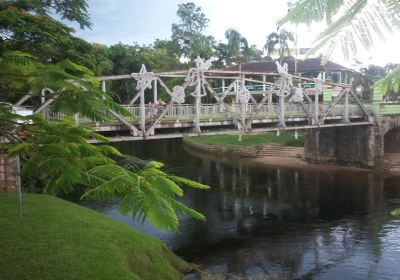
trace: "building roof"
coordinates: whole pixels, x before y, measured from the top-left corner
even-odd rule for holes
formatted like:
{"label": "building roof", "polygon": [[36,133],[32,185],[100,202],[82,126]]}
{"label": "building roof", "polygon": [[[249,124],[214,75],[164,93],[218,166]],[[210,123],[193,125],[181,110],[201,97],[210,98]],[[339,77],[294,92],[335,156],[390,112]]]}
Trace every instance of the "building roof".
{"label": "building roof", "polygon": [[[328,61],[325,65],[321,65],[321,57],[311,58],[303,60],[297,60],[297,73],[312,72],[332,72],[339,71],[354,72],[354,70],[350,69],[338,64],[331,61]],[[263,61],[247,63],[241,65],[241,70],[247,72],[277,72],[277,68],[275,62],[279,60],[272,61]],[[295,67],[295,59],[283,59],[282,64],[287,62],[289,73],[294,73]],[[230,70],[238,70],[238,65],[230,67]]]}

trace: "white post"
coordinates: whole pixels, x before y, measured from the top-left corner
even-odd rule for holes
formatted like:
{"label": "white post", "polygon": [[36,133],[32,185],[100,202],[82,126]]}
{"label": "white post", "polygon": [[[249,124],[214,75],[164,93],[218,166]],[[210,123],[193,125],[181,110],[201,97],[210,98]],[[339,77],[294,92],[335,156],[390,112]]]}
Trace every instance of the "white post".
{"label": "white post", "polygon": [[295,130],[294,135],[295,139],[298,140],[298,132],[299,131]]}
{"label": "white post", "polygon": [[239,100],[238,95],[239,90],[238,89],[238,82],[236,79],[234,84],[235,96],[235,103],[238,103]]}
{"label": "white post", "polygon": [[349,119],[349,102],[348,98],[349,94],[349,88],[347,88],[345,93],[344,100],[344,111],[343,120],[345,123],[349,123],[350,122]]}
{"label": "white post", "polygon": [[153,99],[154,103],[156,103],[158,98],[157,85],[157,79],[154,80],[153,91]]}
{"label": "white post", "polygon": [[19,216],[22,217],[22,192],[21,185],[20,168],[20,158],[18,154],[16,157],[16,169],[17,175],[16,173],[17,179],[17,190],[18,194],[19,208]]}
{"label": "white post", "polygon": [[41,96],[40,101],[41,99],[41,104],[44,104],[46,100],[45,99],[45,92],[44,88],[41,92]]}
{"label": "white post", "polygon": [[[46,89],[42,89],[41,94],[40,100],[42,105],[46,103],[45,93]],[[45,108],[45,110],[43,110],[42,114],[44,118],[49,119],[49,112],[48,108]]]}
{"label": "white post", "polygon": [[226,91],[225,90],[225,79],[222,79],[222,92]]}
{"label": "white post", "polygon": [[[101,87],[103,92],[106,92],[106,84],[104,80],[102,81],[101,82]],[[100,123],[98,122],[95,123],[96,127],[99,127]]]}
{"label": "white post", "polygon": [[200,109],[201,97],[201,76],[199,71],[197,72],[197,76],[196,95],[196,106],[195,125],[195,131],[198,135],[199,134],[201,133],[200,124],[200,113],[201,107]]}
{"label": "white post", "polygon": [[75,124],[79,124],[79,113],[75,113],[74,116],[74,120]]}
{"label": "white post", "polygon": [[140,89],[140,126],[143,136],[144,138],[145,136],[145,106],[144,89]]}
{"label": "white post", "polygon": [[[319,118],[319,90],[316,88],[315,87],[314,94],[314,112],[315,120],[318,120]],[[317,125],[316,123],[315,125]]]}
{"label": "white post", "polygon": [[[263,82],[266,82],[266,75],[263,75],[262,78]],[[263,84],[263,91],[266,91],[266,84]]]}
{"label": "white post", "polygon": [[284,102],[285,84],[285,78],[282,76],[281,75],[279,94],[279,106],[280,110],[279,115],[279,126],[281,127],[285,127],[285,122],[284,117],[285,119],[284,104],[285,106]]}
{"label": "white post", "polygon": [[242,95],[245,93],[245,83],[244,76],[242,76],[241,85],[241,87],[240,94],[242,98],[239,99],[240,105],[240,111],[241,121],[243,125],[242,130],[245,131],[246,131],[245,122],[246,121],[245,110],[246,109],[245,106],[246,106],[245,101]]}

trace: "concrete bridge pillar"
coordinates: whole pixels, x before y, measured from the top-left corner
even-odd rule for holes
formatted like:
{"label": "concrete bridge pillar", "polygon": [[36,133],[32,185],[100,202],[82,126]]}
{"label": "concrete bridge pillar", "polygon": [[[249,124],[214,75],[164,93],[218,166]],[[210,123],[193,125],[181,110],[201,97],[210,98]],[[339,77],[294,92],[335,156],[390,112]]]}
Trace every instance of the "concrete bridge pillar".
{"label": "concrete bridge pillar", "polygon": [[350,165],[364,167],[375,167],[382,158],[383,154],[382,146],[383,138],[379,131],[379,128],[375,125],[367,126],[350,126],[326,128],[314,129],[307,131],[305,139],[305,157],[307,161],[318,163],[332,163],[344,165]]}
{"label": "concrete bridge pillar", "polygon": [[390,153],[396,153],[400,152],[400,115],[394,115],[392,116],[381,116],[375,117],[374,121],[371,125],[355,126],[347,126],[326,128],[312,129],[308,130],[305,137],[305,157],[307,161],[318,163],[332,163],[365,167],[378,167],[383,161],[385,152]]}

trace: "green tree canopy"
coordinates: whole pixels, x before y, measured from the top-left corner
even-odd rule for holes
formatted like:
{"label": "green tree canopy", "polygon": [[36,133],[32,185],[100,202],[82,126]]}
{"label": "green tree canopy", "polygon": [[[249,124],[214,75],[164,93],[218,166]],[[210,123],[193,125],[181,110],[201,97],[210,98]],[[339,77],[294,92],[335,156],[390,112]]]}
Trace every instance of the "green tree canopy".
{"label": "green tree canopy", "polygon": [[81,28],[90,28],[92,25],[89,18],[88,10],[88,5],[86,0],[3,0],[0,4],[0,9],[2,10],[8,7],[12,6],[29,13],[40,15],[45,15],[50,16],[54,14],[60,15],[62,19],[66,19],[70,21],[77,22]]}
{"label": "green tree canopy", "polygon": [[179,46],[180,51],[179,56],[183,55],[193,60],[196,56],[209,57],[212,55],[212,46],[215,39],[211,36],[207,36],[203,33],[209,21],[206,17],[201,8],[196,6],[193,2],[189,2],[178,5],[177,15],[180,22],[172,24],[172,41]]}
{"label": "green tree canopy", "polygon": [[244,55],[248,50],[248,44],[247,39],[242,36],[238,31],[232,28],[231,28],[227,30],[226,29],[225,36],[228,41],[227,45],[228,45],[229,54],[235,61],[239,66],[239,72],[241,69],[241,60]]}
{"label": "green tree canopy", "polygon": [[[42,9],[24,8],[25,7],[31,7],[35,1],[8,1],[0,5],[0,55],[8,51],[16,51],[27,52],[33,55],[45,63],[55,63],[67,59],[84,65],[92,69],[94,68],[93,54],[91,45],[85,41],[72,35],[74,30],[62,23],[57,21],[45,13],[39,13],[34,11]],[[53,2],[51,1],[36,1],[39,2]]]}
{"label": "green tree canopy", "polygon": [[291,57],[290,48],[288,41],[293,42],[295,42],[295,40],[293,32],[287,31],[285,29],[281,29],[280,31],[269,34],[267,38],[266,45],[265,43],[264,48],[267,52],[267,57],[272,57],[274,52],[276,48],[276,46],[278,46],[278,50],[279,58],[286,58]]}

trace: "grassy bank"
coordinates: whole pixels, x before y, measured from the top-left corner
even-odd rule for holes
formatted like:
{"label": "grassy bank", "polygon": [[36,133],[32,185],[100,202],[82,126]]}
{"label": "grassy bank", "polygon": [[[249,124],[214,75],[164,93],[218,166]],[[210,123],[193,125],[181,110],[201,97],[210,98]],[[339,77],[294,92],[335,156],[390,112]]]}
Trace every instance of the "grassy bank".
{"label": "grassy bank", "polygon": [[299,137],[297,141],[294,137],[294,132],[281,132],[278,137],[274,131],[274,133],[270,133],[261,134],[253,135],[242,135],[241,141],[238,141],[239,137],[238,135],[221,135],[205,136],[201,136],[191,137],[192,140],[197,141],[204,143],[211,144],[232,145],[241,146],[245,146],[249,147],[254,146],[258,146],[270,143],[279,144],[283,146],[291,146],[300,147],[304,146],[304,135],[299,133]]}
{"label": "grassy bank", "polygon": [[15,194],[0,194],[0,279],[181,279],[181,272],[189,269],[189,265],[169,251],[163,243],[153,238],[144,235],[124,224],[113,220],[97,212],[57,198],[52,196],[42,195],[24,194],[23,199],[24,214],[22,218],[18,217],[17,199]]}

